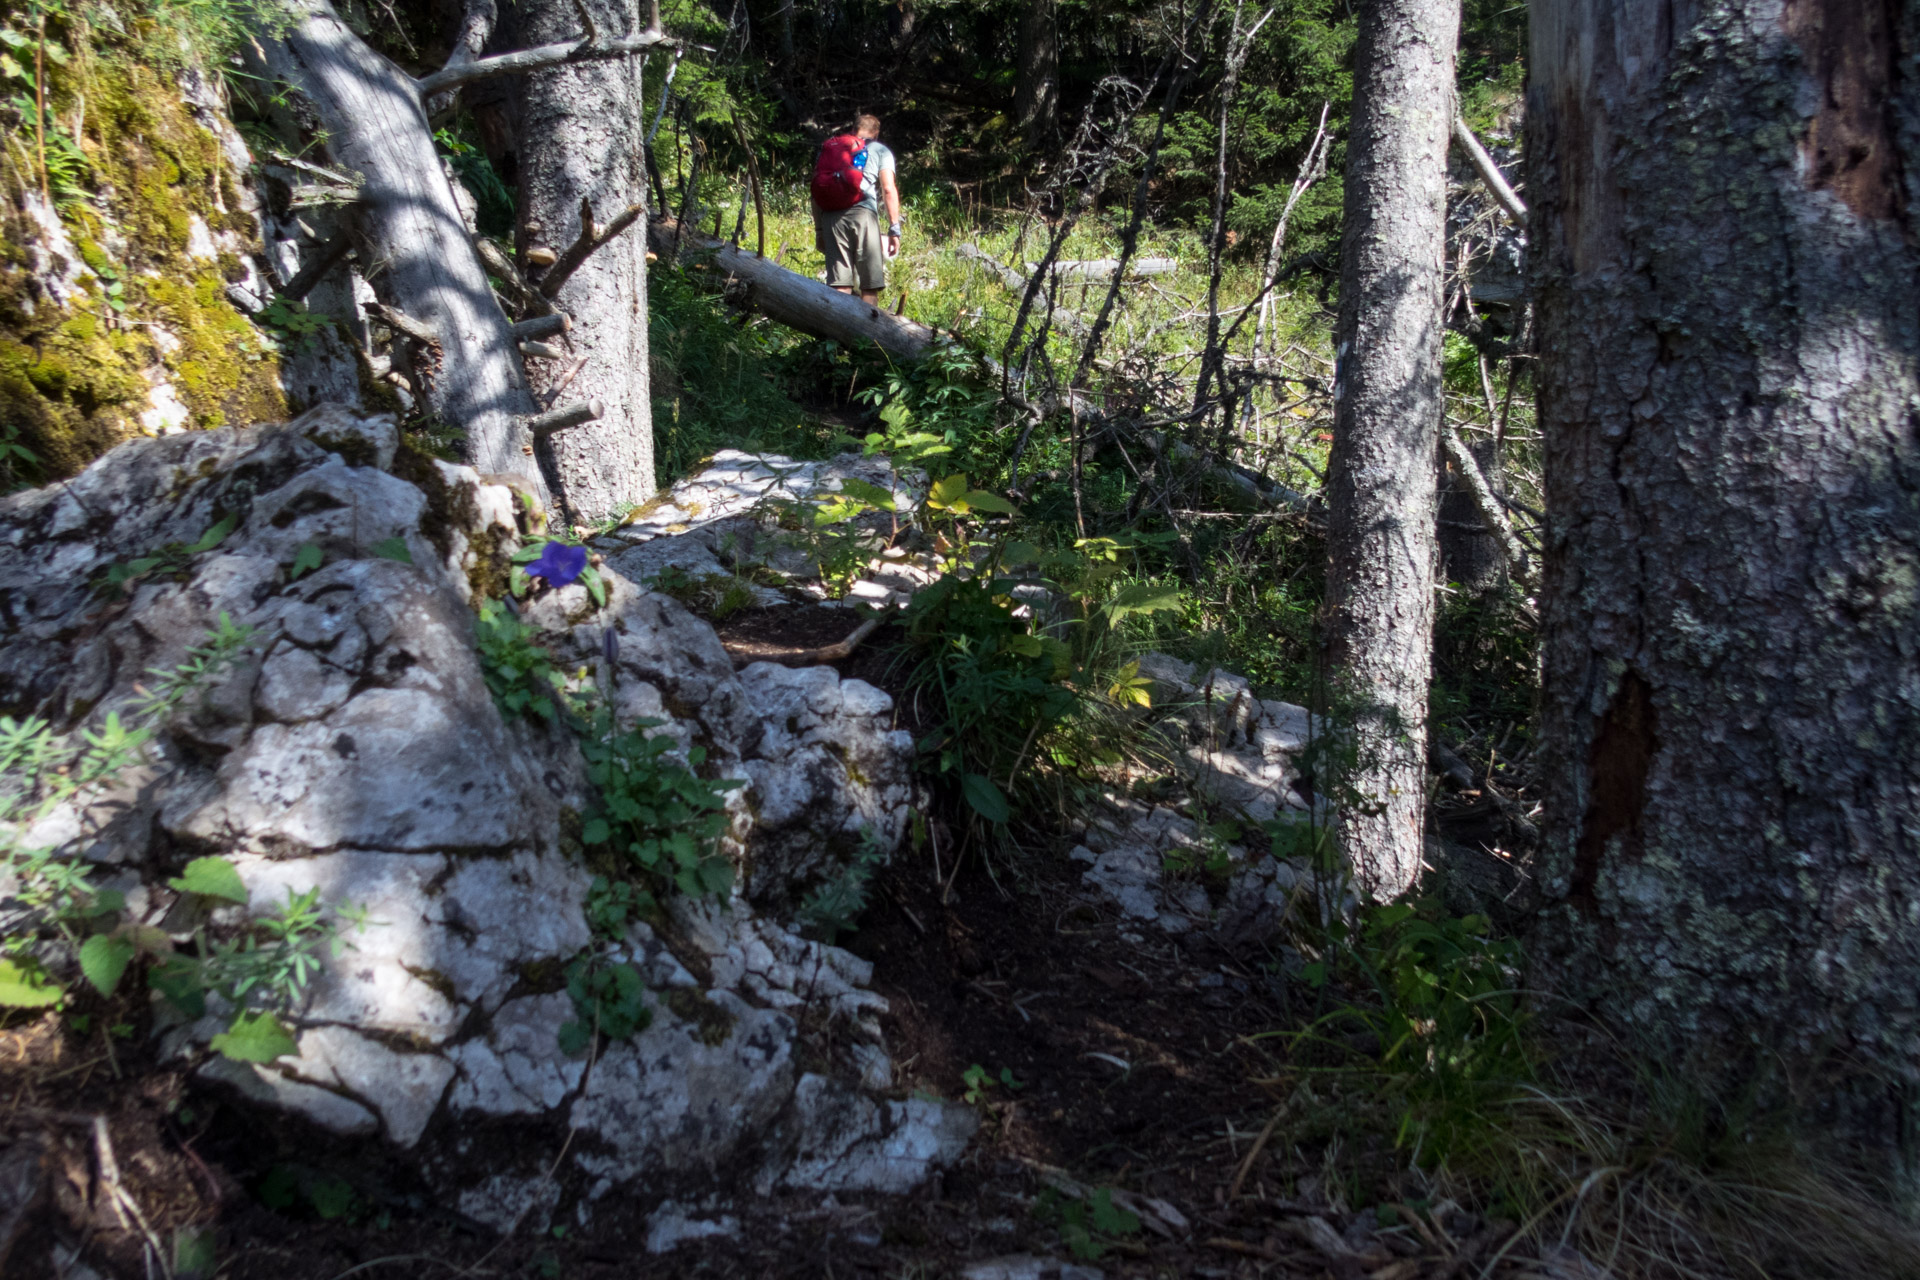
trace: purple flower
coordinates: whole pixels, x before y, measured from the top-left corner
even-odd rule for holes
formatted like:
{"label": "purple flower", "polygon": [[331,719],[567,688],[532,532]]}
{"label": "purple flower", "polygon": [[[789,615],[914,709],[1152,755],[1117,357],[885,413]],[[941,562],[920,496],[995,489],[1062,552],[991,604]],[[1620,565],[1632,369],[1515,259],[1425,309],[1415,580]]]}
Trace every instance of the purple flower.
{"label": "purple flower", "polygon": [[575,581],[586,567],[588,554],[585,548],[549,540],[538,558],[524,567],[528,576],[542,578],[552,587],[563,587]]}

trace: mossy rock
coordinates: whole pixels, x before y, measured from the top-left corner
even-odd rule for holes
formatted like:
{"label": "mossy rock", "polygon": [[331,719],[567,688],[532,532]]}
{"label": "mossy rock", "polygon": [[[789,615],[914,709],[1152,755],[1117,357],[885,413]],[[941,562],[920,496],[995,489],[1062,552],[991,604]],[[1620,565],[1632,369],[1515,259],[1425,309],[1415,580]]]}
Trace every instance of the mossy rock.
{"label": "mossy rock", "polygon": [[[196,218],[212,232],[256,233],[218,139],[199,124],[166,70],[145,61],[147,50],[96,26],[86,46],[50,79],[54,112],[60,120],[85,115],[79,145],[89,164],[88,197],[59,211],[77,263],[53,262],[55,271],[79,266],[79,293],[63,306],[45,281],[33,278],[25,246],[40,236],[38,225],[22,213],[21,167],[0,167],[0,293],[0,427],[37,456],[41,480],[72,474],[136,430],[154,384],[170,383],[195,428],[281,420],[288,416],[273,343],[227,301],[225,287],[245,266],[232,251],[211,259],[190,254]],[[109,297],[109,285],[118,281],[120,310]]]}

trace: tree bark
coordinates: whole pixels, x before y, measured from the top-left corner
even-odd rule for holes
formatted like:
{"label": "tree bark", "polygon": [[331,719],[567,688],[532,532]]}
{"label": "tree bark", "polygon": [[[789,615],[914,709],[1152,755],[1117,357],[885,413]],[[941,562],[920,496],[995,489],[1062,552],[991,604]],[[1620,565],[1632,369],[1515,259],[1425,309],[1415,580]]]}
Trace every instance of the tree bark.
{"label": "tree bark", "polygon": [[1360,11],[1342,250],[1342,290],[1337,335],[1337,414],[1329,468],[1329,656],[1354,750],[1336,833],[1360,886],[1380,898],[1410,889],[1420,870],[1423,846],[1426,717],[1434,605],[1436,444],[1442,419],[1441,322],[1447,139],[1453,112],[1453,72],[1459,10],[1457,0],[1366,0]]}
{"label": "tree bark", "polygon": [[[558,310],[577,318],[570,339],[574,362],[550,362],[531,371],[536,390],[550,390],[566,379],[566,398],[601,401],[606,411],[597,421],[542,441],[540,448],[558,483],[570,521],[594,522],[652,497],[656,489],[648,356],[645,237],[637,226],[589,255],[550,296]],[[520,77],[514,87],[521,225],[539,225],[546,242],[561,250],[581,232],[581,201],[588,200],[599,225],[610,223],[624,210],[648,200],[642,145],[646,121],[638,58],[569,64]],[[507,9],[516,45],[535,45],[562,40],[580,30],[579,4],[584,4],[602,33],[638,32],[646,22],[644,7],[633,0],[525,0]]]}
{"label": "tree bark", "polygon": [[1021,26],[1015,97],[1015,118],[1017,126],[1032,138],[1051,137],[1057,130],[1058,91],[1058,42],[1056,0],[1029,0]]}
{"label": "tree bark", "polygon": [[1920,261],[1908,225],[1920,174],[1920,86],[1900,59],[1920,41],[1920,10],[1842,0],[1722,0],[1709,8],[1650,0],[1563,0],[1534,7],[1527,146],[1551,534],[1543,598],[1548,847],[1541,883],[1552,904],[1535,932],[1539,978],[1673,1050],[1695,1079],[1809,1101],[1836,1145],[1871,1154],[1890,1174],[1920,1086],[1920,472],[1914,406],[1920,390]]}
{"label": "tree bark", "polygon": [[294,85],[311,106],[333,162],[363,178],[357,209],[359,231],[367,243],[366,261],[382,264],[371,283],[382,301],[432,334],[430,341],[411,344],[409,378],[427,411],[465,432],[464,455],[480,472],[520,474],[546,499],[547,493],[523,419],[536,411],[506,316],[493,295],[434,147],[423,105],[412,80],[348,29],[326,0],[281,0],[289,24],[282,30],[260,33],[255,42],[270,78]]}

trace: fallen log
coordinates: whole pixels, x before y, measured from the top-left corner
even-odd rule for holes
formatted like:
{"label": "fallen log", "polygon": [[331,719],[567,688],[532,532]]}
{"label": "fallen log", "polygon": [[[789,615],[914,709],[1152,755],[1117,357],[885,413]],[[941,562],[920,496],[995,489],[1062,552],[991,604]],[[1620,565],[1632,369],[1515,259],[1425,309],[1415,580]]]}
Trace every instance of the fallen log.
{"label": "fallen log", "polygon": [[[970,242],[960,245],[956,253],[962,258],[979,263],[998,278],[1009,292],[1024,295],[1029,280],[1009,267],[1003,265]],[[1088,333],[1087,325],[1068,308],[1056,306],[1048,315],[1055,325],[1076,337],[1084,340]]]}
{"label": "fallen log", "polygon": [[857,295],[842,294],[821,282],[782,267],[775,261],[678,225],[673,217],[661,217],[649,223],[649,246],[664,258],[677,252],[684,258],[707,262],[711,268],[740,283],[748,292],[750,306],[773,320],[813,336],[850,344],[864,339],[901,358],[915,360],[925,356],[938,336],[936,330],[862,301]]}
{"label": "fallen log", "polygon": [[[1066,280],[1109,280],[1119,266],[1120,259],[1099,259],[1095,260],[1059,260],[1052,265],[1051,274]],[[1129,259],[1125,278],[1132,279],[1172,274],[1178,267],[1178,260],[1171,258],[1147,257]],[[1029,271],[1038,270],[1039,263],[1028,263]]]}

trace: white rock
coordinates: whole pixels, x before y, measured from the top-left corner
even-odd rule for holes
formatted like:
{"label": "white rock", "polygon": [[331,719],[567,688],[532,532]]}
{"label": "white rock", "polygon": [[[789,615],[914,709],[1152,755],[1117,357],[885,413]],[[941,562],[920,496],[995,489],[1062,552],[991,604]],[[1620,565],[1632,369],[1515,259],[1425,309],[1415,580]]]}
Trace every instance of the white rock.
{"label": "white rock", "polygon": [[718,1238],[731,1238],[739,1234],[740,1222],[734,1215],[722,1214],[714,1217],[696,1218],[674,1201],[666,1201],[648,1219],[646,1248],[648,1252],[656,1255],[668,1252],[689,1241]]}
{"label": "white rock", "polygon": [[536,1114],[558,1108],[579,1085],[585,1073],[586,1060],[569,1058],[560,1051],[557,1035],[562,1025],[576,1017],[572,1002],[564,992],[510,1000],[495,1013],[488,1037],[456,1046],[449,1054],[459,1066],[460,1078],[449,1101],[454,1110],[478,1111],[495,1115]]}
{"label": "white rock", "polygon": [[516,979],[515,968],[531,961],[568,957],[592,940],[582,912],[591,876],[584,867],[557,854],[534,854],[521,851],[508,858],[468,857],[455,859],[438,904],[441,917],[451,928],[442,944],[437,968],[450,982],[458,999],[492,1010]]}
{"label": "white rock", "polygon": [[292,1080],[267,1067],[216,1056],[203,1065],[196,1074],[202,1079],[231,1086],[248,1099],[300,1115],[320,1127],[348,1136],[365,1136],[378,1132],[380,1125],[373,1112],[361,1105],[326,1089]]}
{"label": "white rock", "polygon": [[289,724],[322,718],[346,702],[355,682],[355,674],[326,662],[311,650],[289,646],[275,651],[264,663],[254,693],[256,708],[268,719]]}
{"label": "white rock", "polygon": [[464,1190],[458,1195],[456,1206],[461,1214],[504,1234],[522,1227],[533,1235],[545,1234],[551,1224],[552,1213],[561,1200],[562,1188],[551,1177],[496,1174],[477,1186]]}
{"label": "white rock", "polygon": [[570,1111],[570,1124],[597,1139],[598,1150],[582,1150],[575,1159],[586,1172],[621,1182],[644,1176],[712,1168],[742,1143],[756,1139],[786,1107],[792,1093],[794,1021],[782,1012],[756,1008],[722,990],[708,996],[719,1017],[707,1028],[684,1021],[663,1005],[655,1005],[652,1024],[630,1040],[607,1046]]}
{"label": "white rock", "polygon": [[293,1071],[317,1083],[339,1086],[356,1095],[380,1113],[390,1140],[404,1148],[414,1146],[435,1111],[454,1073],[453,1064],[434,1054],[401,1054],[342,1027],[327,1026],[303,1032],[299,1039],[300,1057],[291,1061]]}
{"label": "white rock", "polygon": [[781,1183],[792,1189],[897,1193],[912,1189],[936,1169],[956,1159],[978,1129],[978,1117],[969,1107],[921,1098],[878,1103],[816,1074],[803,1075],[794,1094],[793,1113],[798,1129],[798,1157],[784,1175]]}
{"label": "white rock", "polygon": [[350,909],[366,912],[365,929],[346,928],[341,938],[346,947],[337,955],[327,955],[297,1014],[309,1020],[339,1023],[441,1043],[454,1033],[465,1013],[440,990],[418,975],[437,973],[448,943],[438,908],[426,887],[447,869],[443,856],[347,851],[312,858],[280,860],[241,856],[233,859],[250,894],[249,910],[258,916],[285,905],[289,895],[319,888],[321,903],[331,910]]}

